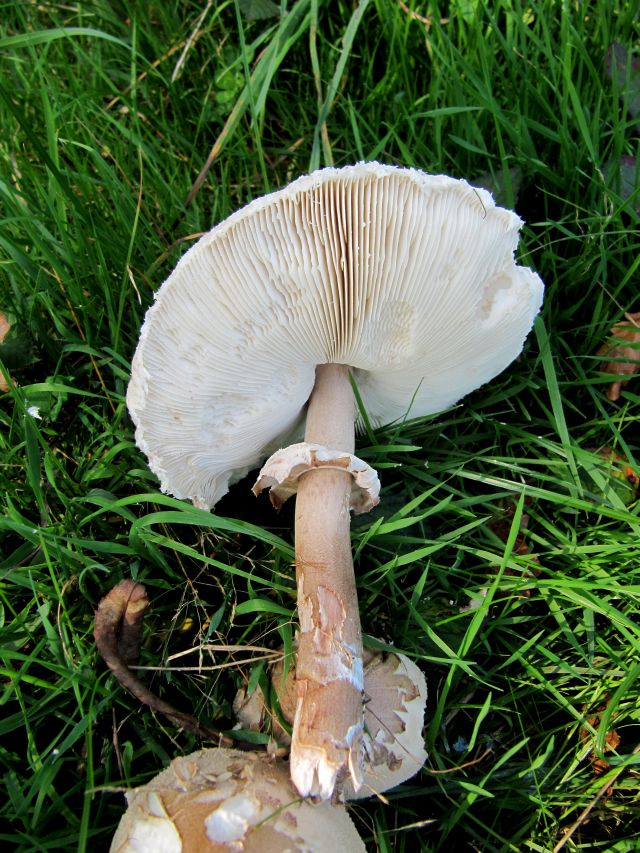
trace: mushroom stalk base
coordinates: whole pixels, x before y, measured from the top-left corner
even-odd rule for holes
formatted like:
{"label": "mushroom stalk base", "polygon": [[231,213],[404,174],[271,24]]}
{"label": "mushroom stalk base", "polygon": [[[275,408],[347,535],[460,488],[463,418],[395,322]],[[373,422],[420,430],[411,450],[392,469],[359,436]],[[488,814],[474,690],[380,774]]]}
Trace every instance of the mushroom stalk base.
{"label": "mushroom stalk base", "polygon": [[[330,799],[338,795],[343,781],[349,777],[355,790],[360,787],[362,776],[363,691],[362,641],[350,540],[350,516],[351,476],[348,472],[330,469],[317,469],[305,473],[300,479],[296,500],[295,545],[300,633],[296,669],[297,704],[294,721],[290,762],[292,779],[301,795]],[[308,408],[305,441],[354,452],[354,402],[346,365],[327,364],[317,367],[315,384]]]}

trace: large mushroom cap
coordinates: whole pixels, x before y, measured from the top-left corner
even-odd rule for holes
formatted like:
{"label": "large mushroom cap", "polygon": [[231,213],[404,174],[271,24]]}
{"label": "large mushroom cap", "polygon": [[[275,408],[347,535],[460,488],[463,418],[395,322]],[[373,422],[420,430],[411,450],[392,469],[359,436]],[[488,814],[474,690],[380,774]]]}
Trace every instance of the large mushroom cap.
{"label": "large mushroom cap", "polygon": [[136,436],[164,490],[209,508],[227,491],[230,482],[257,465],[295,429],[313,387],[315,365],[334,362],[353,367],[368,416],[377,425],[405,416],[415,417],[442,410],[502,371],[519,353],[541,303],[543,287],[537,275],[513,260],[522,221],[512,212],[496,207],[489,193],[455,179],[368,162],[340,169],[324,169],[300,178],[282,190],[253,201],[209,232],[186,254],[160,290],[146,318],[135,356],[127,400],[136,428]]}
{"label": "large mushroom cap", "polygon": [[176,760],[149,783],[127,793],[128,808],[119,825],[110,848],[111,853],[250,853],[365,853],[365,847],[345,809],[328,803],[315,804],[302,800],[292,786],[286,765],[259,754],[225,749],[206,749]]}

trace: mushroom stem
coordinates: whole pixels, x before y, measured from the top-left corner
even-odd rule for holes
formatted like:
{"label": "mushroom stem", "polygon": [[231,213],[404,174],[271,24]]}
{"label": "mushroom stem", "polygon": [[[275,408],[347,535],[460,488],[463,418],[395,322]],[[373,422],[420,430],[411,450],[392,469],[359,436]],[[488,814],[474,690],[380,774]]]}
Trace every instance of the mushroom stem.
{"label": "mushroom stem", "polygon": [[[297,703],[294,721],[290,762],[292,780],[302,795],[330,799],[343,780],[349,776],[356,791],[362,779],[363,685],[362,641],[350,539],[350,516],[351,474],[330,468],[308,471],[300,479],[296,500],[295,543],[300,634],[296,667]],[[308,407],[305,441],[353,453],[354,447],[354,402],[347,365],[325,364],[316,367],[316,381]]]}

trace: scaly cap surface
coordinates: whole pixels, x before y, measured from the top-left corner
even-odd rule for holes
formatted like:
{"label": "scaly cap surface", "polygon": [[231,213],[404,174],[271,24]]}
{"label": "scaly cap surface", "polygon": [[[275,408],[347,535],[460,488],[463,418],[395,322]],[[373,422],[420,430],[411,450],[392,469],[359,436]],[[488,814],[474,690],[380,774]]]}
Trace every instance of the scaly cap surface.
{"label": "scaly cap surface", "polygon": [[291,784],[286,765],[259,754],[226,749],[206,749],[172,761],[171,765],[146,785],[127,792],[128,808],[119,825],[110,848],[110,853],[280,853],[285,850],[296,853],[365,853],[365,847],[344,807],[323,803],[315,805],[301,799]]}

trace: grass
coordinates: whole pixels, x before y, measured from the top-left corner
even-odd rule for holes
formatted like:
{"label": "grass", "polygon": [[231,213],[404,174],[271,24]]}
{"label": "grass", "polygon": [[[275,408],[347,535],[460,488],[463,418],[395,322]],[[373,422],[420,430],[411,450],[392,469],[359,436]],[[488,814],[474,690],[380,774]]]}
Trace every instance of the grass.
{"label": "grass", "polygon": [[[249,653],[208,651],[215,645],[290,647],[295,627],[290,508],[277,517],[240,482],[210,515],[161,494],[134,442],[124,400],[131,357],[151,295],[194,239],[243,203],[315,166],[373,159],[492,182],[498,198],[526,219],[520,254],[547,282],[545,307],[520,359],[497,379],[439,417],[408,422],[361,437],[358,452],[381,470],[385,497],[377,511],[353,525],[364,632],[411,654],[427,674],[430,693],[426,732],[430,756],[426,771],[381,802],[358,803],[351,811],[369,850],[630,851],[639,849],[640,567],[638,494],[599,448],[612,447],[637,474],[639,381],[631,380],[617,403],[609,403],[596,351],[613,323],[637,308],[639,183],[624,183],[620,163],[638,163],[638,76],[628,57],[639,44],[637,4],[455,0],[444,6],[422,2],[293,0],[271,18],[247,17],[263,3],[129,3],[94,0],[85,4],[5,2],[0,24],[0,306],[13,326],[0,351],[10,383],[2,398],[0,622],[1,685],[0,758],[4,787],[0,840],[7,850],[103,850],[123,808],[120,789],[145,782],[174,756],[199,744],[144,708],[116,685],[94,652],[92,618],[99,598],[123,576],[143,580],[152,599],[142,658],[146,681],[162,697],[225,731],[233,725],[231,702],[238,686],[264,678],[264,664]],[[606,73],[610,46],[626,59]],[[196,652],[172,664],[170,656],[189,649]]]}

